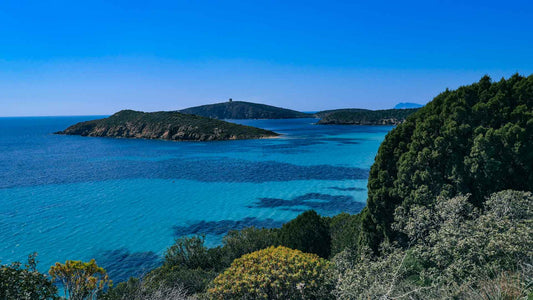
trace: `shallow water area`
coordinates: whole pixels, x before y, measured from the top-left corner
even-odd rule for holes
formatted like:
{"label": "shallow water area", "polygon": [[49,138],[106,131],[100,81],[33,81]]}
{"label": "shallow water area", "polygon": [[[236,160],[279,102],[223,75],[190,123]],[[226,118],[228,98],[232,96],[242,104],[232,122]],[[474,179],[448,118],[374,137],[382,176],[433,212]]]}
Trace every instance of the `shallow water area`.
{"label": "shallow water area", "polygon": [[0,118],[0,262],[25,261],[28,254],[38,251],[39,269],[45,272],[54,262],[69,259],[95,259],[107,269],[115,282],[156,266],[165,250],[180,235],[205,234],[208,246],[218,245],[225,231],[249,226],[277,227],[306,210],[313,209],[323,215],[331,216],[341,212],[357,213],[365,204],[368,172],[378,148],[391,126],[315,126],[316,119],[268,120],[231,120],[238,123],[272,130],[282,134],[281,138],[271,139],[207,142],[181,142],[65,136],[51,134],[74,123],[101,117],[72,117]]}

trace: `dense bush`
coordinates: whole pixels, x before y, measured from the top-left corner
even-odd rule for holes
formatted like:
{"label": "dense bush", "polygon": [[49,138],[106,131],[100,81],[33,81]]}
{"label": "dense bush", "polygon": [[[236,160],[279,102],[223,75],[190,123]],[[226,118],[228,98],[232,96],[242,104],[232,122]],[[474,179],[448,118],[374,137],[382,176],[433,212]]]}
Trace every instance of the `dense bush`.
{"label": "dense bush", "polygon": [[225,264],[226,259],[219,247],[209,249],[205,246],[203,237],[194,236],[180,238],[176,240],[175,244],[166,251],[163,266],[155,269],[146,276],[145,280],[148,284],[148,288],[155,290],[161,287],[171,289],[183,286],[188,293],[199,293],[204,291],[211,280],[215,278],[219,271],[223,270],[229,264]]}
{"label": "dense bush", "polygon": [[143,280],[145,279],[130,278],[128,281],[120,283],[114,287],[109,289],[106,293],[102,294],[98,299],[105,300],[182,300],[189,299],[189,296],[186,290],[182,285],[176,284],[170,287],[158,282]]}
{"label": "dense bush", "polygon": [[179,267],[191,269],[217,269],[220,262],[220,254],[217,248],[208,249],[208,248],[204,246],[204,238],[202,237],[194,236],[189,238],[185,237],[177,239],[174,245],[171,246],[166,252],[164,258],[164,265],[174,267]]}
{"label": "dense bush", "polygon": [[144,284],[144,288],[151,291],[161,288],[171,289],[183,287],[188,294],[201,293],[205,292],[208,285],[218,274],[218,272],[210,269],[207,270],[203,269],[192,269],[176,266],[163,266],[155,269],[143,278],[146,283]]}
{"label": "dense bush", "polygon": [[360,242],[359,240],[361,228],[361,214],[352,215],[347,213],[342,213],[328,219],[331,242],[331,257],[339,253],[345,249],[350,249],[356,253]]}
{"label": "dense bush", "polygon": [[391,230],[395,209],[399,206],[403,206],[407,209],[413,205],[429,205],[439,196],[450,197],[460,194],[471,194],[470,201],[479,207],[486,196],[494,192],[506,189],[525,190],[533,190],[533,116],[533,75],[526,77],[515,75],[507,80],[503,79],[493,83],[487,75],[477,83],[452,91],[446,90],[390,132],[382,143],[370,172],[368,184],[369,195],[366,209],[362,212],[363,234],[361,239],[375,249],[384,238],[398,239],[397,234]]}
{"label": "dense bush", "polygon": [[0,299],[18,299],[22,300],[45,299],[59,299],[56,295],[57,291],[56,287],[46,275],[41,273],[36,270],[36,254],[34,253],[28,257],[28,262],[23,266],[18,261],[9,265],[0,265]]}
{"label": "dense bush", "polygon": [[[468,196],[459,196],[449,199],[439,198],[435,203],[428,206],[416,206],[407,211],[402,208],[397,209],[395,228],[403,232],[409,239],[410,247],[406,249],[399,247],[383,244],[380,257],[368,252],[357,255],[347,249],[335,257],[335,270],[338,280],[335,293],[339,298],[348,299],[358,298],[363,299],[384,297],[397,298],[405,294],[414,299],[439,299],[444,298],[477,299],[517,299],[531,293],[533,278],[533,195],[529,192],[503,191],[490,195],[482,209],[477,208],[468,201]],[[505,294],[519,296],[506,298]]]}
{"label": "dense bush", "polygon": [[319,216],[315,211],[311,210],[300,214],[298,217],[283,225],[279,234],[281,245],[294,249],[300,250],[307,253],[313,253],[325,258],[329,258],[331,243],[331,238],[329,232],[329,227],[326,220]]}
{"label": "dense bush", "polygon": [[240,257],[245,254],[270,247],[279,245],[279,229],[271,229],[250,227],[239,230],[230,231],[223,239],[223,248],[228,257],[229,262],[228,265],[236,258]]}
{"label": "dense bush", "polygon": [[230,267],[213,281],[213,287],[208,290],[210,298],[221,299],[326,299],[331,298],[330,289],[331,285],[328,276],[328,262],[313,254],[310,254],[280,246],[276,248],[272,247],[245,255],[232,263]]}
{"label": "dense bush", "polygon": [[533,195],[529,192],[503,191],[490,195],[482,209],[477,209],[470,204],[467,196],[458,196],[448,200],[439,199],[434,205],[423,207],[414,207],[406,216],[400,208],[397,213],[398,225],[414,244],[413,251],[427,266],[427,274],[433,274],[450,282],[458,282],[475,279],[479,276],[489,277],[494,274],[504,271],[515,271],[518,266],[531,266],[533,262]]}

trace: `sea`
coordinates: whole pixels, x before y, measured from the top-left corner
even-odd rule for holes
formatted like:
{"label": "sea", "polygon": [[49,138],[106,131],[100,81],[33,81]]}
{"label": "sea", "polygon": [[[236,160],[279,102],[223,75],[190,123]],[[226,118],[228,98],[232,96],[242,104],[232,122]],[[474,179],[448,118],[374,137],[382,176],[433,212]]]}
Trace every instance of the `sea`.
{"label": "sea", "polygon": [[249,120],[228,120],[233,122],[271,130],[283,134],[278,138],[253,140],[194,142],[104,138],[58,135],[52,134],[77,122],[100,118],[104,116],[69,116],[65,117],[30,117],[0,118],[0,264],[26,260],[29,254],[37,252],[38,269],[45,273],[55,262],[96,259],[97,263],[105,268],[115,282],[125,280],[130,276],[140,276],[160,264],[166,249],[182,236],[202,235],[208,247],[219,246],[226,231],[248,227],[278,227],[307,210],[313,209],[323,216],[333,216],[342,212],[357,213],[366,205],[368,174],[380,144],[393,126],[362,126],[316,125],[317,119]]}

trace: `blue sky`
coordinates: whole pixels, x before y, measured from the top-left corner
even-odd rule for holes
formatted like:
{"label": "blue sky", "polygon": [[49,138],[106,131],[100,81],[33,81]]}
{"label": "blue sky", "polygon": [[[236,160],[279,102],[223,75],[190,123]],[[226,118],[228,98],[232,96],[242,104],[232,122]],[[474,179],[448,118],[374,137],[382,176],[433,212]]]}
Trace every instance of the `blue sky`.
{"label": "blue sky", "polygon": [[258,102],[306,111],[350,107],[378,109],[391,107],[400,102],[426,103],[443,90],[474,82],[486,73],[497,80],[518,72],[526,76],[533,72],[533,3],[529,1],[219,1],[87,1],[7,1],[0,2],[0,116],[109,114],[125,108],[147,111],[171,110],[232,99]]}

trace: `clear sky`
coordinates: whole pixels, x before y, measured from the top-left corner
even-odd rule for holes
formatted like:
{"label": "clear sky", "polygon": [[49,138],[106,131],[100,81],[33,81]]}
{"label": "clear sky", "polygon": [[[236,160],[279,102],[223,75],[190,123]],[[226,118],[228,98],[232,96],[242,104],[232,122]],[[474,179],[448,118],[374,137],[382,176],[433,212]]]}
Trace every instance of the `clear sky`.
{"label": "clear sky", "polygon": [[196,0],[186,1],[104,1],[2,0],[0,4],[0,116],[109,114],[125,108],[147,111],[180,109],[191,106],[224,101],[228,99],[258,102],[306,111],[351,107],[377,109],[393,107],[398,102],[426,103],[444,89],[472,83],[487,73],[496,80],[518,72],[526,76],[533,72],[533,1],[205,1]]}

